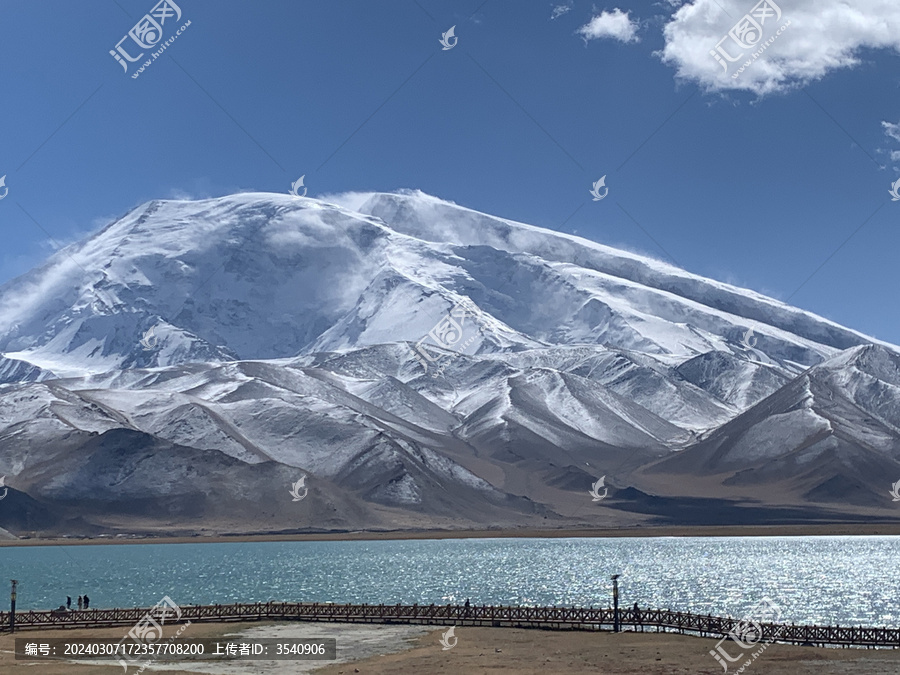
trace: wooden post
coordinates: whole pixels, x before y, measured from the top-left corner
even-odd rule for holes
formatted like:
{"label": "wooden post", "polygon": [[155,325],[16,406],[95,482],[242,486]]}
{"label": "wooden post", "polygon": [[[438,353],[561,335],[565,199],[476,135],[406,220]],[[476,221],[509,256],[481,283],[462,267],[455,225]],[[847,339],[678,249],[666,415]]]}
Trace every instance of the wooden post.
{"label": "wooden post", "polygon": [[614,630],[616,633],[620,631],[619,612],[619,604],[618,581],[620,575],[616,574],[611,577],[613,582],[613,588]]}
{"label": "wooden post", "polygon": [[11,606],[10,615],[10,632],[13,633],[15,629],[15,614],[16,610],[17,588],[17,580],[11,580],[11,589],[10,608]]}

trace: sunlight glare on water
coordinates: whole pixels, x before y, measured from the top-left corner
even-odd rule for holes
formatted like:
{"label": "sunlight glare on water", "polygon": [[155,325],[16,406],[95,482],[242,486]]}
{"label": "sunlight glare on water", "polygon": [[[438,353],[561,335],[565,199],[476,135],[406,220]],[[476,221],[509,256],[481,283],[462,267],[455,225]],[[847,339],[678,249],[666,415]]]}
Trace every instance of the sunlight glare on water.
{"label": "sunlight glare on water", "polygon": [[166,594],[179,604],[290,601],[445,604],[470,601],[475,604],[608,606],[611,601],[611,574],[620,573],[621,604],[723,615],[740,616],[765,596],[781,607],[783,620],[804,623],[883,626],[900,626],[900,579],[893,573],[900,558],[900,537],[843,537],[800,537],[491,539],[170,544],[0,548],[0,577],[19,579],[19,609],[44,609],[59,606],[67,597],[89,593],[94,607],[150,606]]}

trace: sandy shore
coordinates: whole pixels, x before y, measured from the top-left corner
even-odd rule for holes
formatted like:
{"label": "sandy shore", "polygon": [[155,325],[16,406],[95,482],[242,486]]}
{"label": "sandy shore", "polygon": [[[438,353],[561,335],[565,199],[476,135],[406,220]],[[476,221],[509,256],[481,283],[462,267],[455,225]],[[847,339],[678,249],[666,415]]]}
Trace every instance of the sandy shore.
{"label": "sandy shore", "polygon": [[[600,672],[611,675],[671,675],[719,675],[725,672],[709,653],[719,640],[666,633],[600,633],[492,628],[456,628],[457,643],[452,649],[444,650],[439,641],[444,629],[419,626],[292,623],[192,624],[183,635],[199,637],[237,635],[252,637],[336,637],[340,662],[280,661],[248,661],[241,664],[192,664],[152,667],[152,673],[204,673],[210,675],[291,675],[314,672],[318,675],[398,675],[407,673],[537,675],[556,673]],[[828,649],[775,644],[768,646],[744,672],[762,675],[893,675],[900,672],[900,650]],[[12,637],[7,634],[0,638],[0,672],[45,675],[107,675],[124,672],[119,665],[102,665],[16,661],[12,658]],[[24,631],[18,637],[108,637],[118,639],[128,630],[120,628],[66,631]],[[749,655],[728,669],[733,673]],[[737,656],[737,649],[729,649],[730,654]]]}
{"label": "sandy shore", "polygon": [[[397,675],[409,673],[536,675],[583,673],[602,673],[606,675],[701,675],[723,675],[725,671],[708,652],[716,647],[718,640],[662,633],[595,633],[546,631],[494,628],[457,628],[458,642],[454,648],[443,652],[439,643],[440,631],[419,639],[416,647],[401,653],[374,657],[352,663],[350,668],[341,664],[331,665],[316,671],[317,675],[334,675],[358,672],[367,675]],[[759,675],[896,675],[900,670],[900,650],[859,650],[811,648],[777,644],[768,646],[744,672]],[[729,673],[736,672],[742,661],[729,668]]]}
{"label": "sandy shore", "polygon": [[0,546],[33,546],[174,543],[202,543],[282,541],[389,540],[494,538],[532,537],[536,538],[599,537],[675,537],[698,536],[716,537],[735,536],[803,536],[900,535],[900,524],[846,524],[756,526],[658,527],[560,529],[448,530],[417,530],[334,532],[294,534],[256,534],[140,537],[132,538],[43,538],[0,540]]}

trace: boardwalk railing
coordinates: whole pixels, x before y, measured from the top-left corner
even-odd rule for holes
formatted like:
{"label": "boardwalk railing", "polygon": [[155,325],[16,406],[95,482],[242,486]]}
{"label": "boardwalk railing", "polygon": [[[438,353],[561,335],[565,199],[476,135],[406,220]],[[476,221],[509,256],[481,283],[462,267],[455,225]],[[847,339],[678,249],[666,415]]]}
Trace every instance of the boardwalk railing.
{"label": "boardwalk railing", "polygon": [[[181,606],[180,623],[285,620],[364,623],[393,623],[530,628],[592,631],[613,630],[614,610],[610,608],[432,605],[388,605],[266,602],[268,603]],[[900,648],[900,629],[760,623],[753,623],[754,631],[759,631],[760,641],[822,646],[884,647]],[[623,631],[652,629],[721,637],[747,626],[746,620],[655,609],[619,609],[619,620]],[[15,630],[128,626],[136,624],[149,611],[145,608],[72,610],[16,611]],[[9,631],[9,612],[0,612],[0,631]]]}

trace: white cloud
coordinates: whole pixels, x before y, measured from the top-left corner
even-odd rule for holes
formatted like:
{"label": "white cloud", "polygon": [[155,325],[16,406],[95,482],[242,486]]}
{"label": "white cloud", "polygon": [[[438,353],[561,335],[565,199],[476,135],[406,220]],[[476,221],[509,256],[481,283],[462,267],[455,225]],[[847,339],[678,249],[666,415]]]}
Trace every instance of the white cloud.
{"label": "white cloud", "polygon": [[630,19],[629,12],[624,12],[616,7],[612,12],[605,11],[594,17],[585,25],[575,31],[586,40],[610,38],[625,42],[638,41],[636,34],[638,26],[637,22]]}
{"label": "white cloud", "polygon": [[[890,139],[900,142],[900,122],[896,123],[897,124],[886,121],[881,122],[885,135]],[[891,162],[895,162],[900,161],[900,150],[883,150],[880,152],[889,152]]]}
{"label": "white cloud", "polygon": [[900,123],[895,124],[886,121],[882,121],[882,126],[884,129],[884,133],[889,137],[895,140],[900,141]]}
{"label": "white cloud", "polygon": [[567,13],[572,9],[571,5],[557,5],[553,7],[552,14],[550,18],[554,20],[563,15]]}
{"label": "white cloud", "polygon": [[169,199],[183,201],[194,201],[203,198],[209,198],[210,194],[203,197],[198,196],[181,188],[175,187],[177,188],[170,188],[167,197]]}
{"label": "white cloud", "polygon": [[[789,3],[775,0],[780,17],[774,12],[762,20],[762,38],[752,48],[742,49],[727,34],[747,14],[760,6],[753,0],[693,0],[677,9],[664,29],[666,45],[660,54],[664,62],[675,67],[679,78],[695,81],[708,91],[747,90],[761,95],[786,89],[819,79],[836,69],[853,67],[860,62],[859,53],[862,48],[888,48],[900,52],[900,13],[895,0],[793,0]],[[720,46],[734,61],[724,58],[728,71],[710,54],[721,40],[727,38]],[[779,36],[775,33],[789,23]],[[735,77],[742,65],[746,68]]]}

